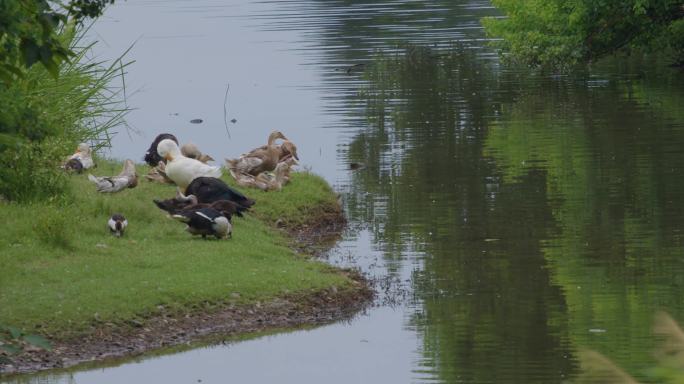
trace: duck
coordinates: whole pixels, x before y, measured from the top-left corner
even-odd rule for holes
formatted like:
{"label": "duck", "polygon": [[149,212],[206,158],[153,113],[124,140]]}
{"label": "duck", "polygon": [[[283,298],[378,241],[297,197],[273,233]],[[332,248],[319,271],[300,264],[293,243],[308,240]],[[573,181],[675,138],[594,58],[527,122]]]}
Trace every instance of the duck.
{"label": "duck", "polygon": [[166,139],[174,141],[177,145],[179,143],[177,139],[173,134],[167,133],[161,133],[156,137],[145,154],[144,159],[145,162],[152,167],[158,167],[159,162],[163,160],[161,156],[157,152],[158,145],[161,141]]}
{"label": "duck", "polygon": [[260,189],[266,191],[276,190],[280,191],[285,183],[285,175],[289,170],[290,166],[288,162],[279,162],[272,174],[269,172],[263,172],[256,176],[239,172],[232,168],[228,168],[231,174],[239,185],[245,187],[251,187]]}
{"label": "duck", "polygon": [[255,176],[265,171],[270,171],[274,170],[279,160],[281,152],[279,148],[274,144],[277,139],[288,140],[280,131],[273,131],[269,136],[267,146],[257,148],[247,153],[242,155],[237,159],[227,159],[225,160],[229,168],[233,168],[238,172]]}
{"label": "duck", "polygon": [[88,177],[91,182],[95,183],[97,191],[104,193],[113,193],[118,192],[126,188],[133,188],[137,186],[138,180],[135,169],[135,165],[131,159],[125,160],[123,168],[119,175],[107,177],[96,177],[89,173]]}
{"label": "duck", "polygon": [[175,219],[187,225],[186,230],[193,235],[200,235],[204,238],[214,235],[218,239],[232,237],[232,226],[229,220],[218,211],[212,208],[206,207],[205,208],[182,210],[171,216]]}
{"label": "duck", "polygon": [[249,198],[243,194],[227,185],[223,180],[212,177],[198,177],[193,180],[185,190],[185,195],[193,195],[197,198],[199,203],[212,203],[216,201],[223,200],[231,201],[247,209],[251,207],[255,204],[254,200]]}
{"label": "duck", "polygon": [[206,163],[210,161],[215,161],[212,157],[206,154],[203,154],[195,144],[191,143],[185,143],[181,148],[181,152],[184,156],[198,160],[206,164]]}
{"label": "duck", "polygon": [[82,162],[78,159],[77,158],[73,158],[71,159],[70,159],[65,163],[64,168],[67,171],[71,171],[75,172],[79,174],[83,172],[83,166]]}
{"label": "duck", "polygon": [[289,140],[285,140],[279,148],[280,150],[279,158],[279,162],[281,162],[293,158],[298,161],[299,159],[297,152],[297,148],[295,144]]}
{"label": "duck", "polygon": [[[77,160],[81,165],[81,169],[89,169],[95,167],[95,164],[92,157],[92,150],[90,146],[86,143],[80,143],[77,147],[76,152],[67,158],[67,165],[72,160]],[[71,164],[75,164],[72,161]]]}
{"label": "duck", "polygon": [[297,165],[298,163],[294,157],[289,157],[284,160],[280,161],[283,162],[287,164],[288,168],[284,170],[282,178],[283,182],[281,183],[284,185],[288,184],[290,181],[290,174],[292,170],[293,166]]}
{"label": "duck", "polygon": [[[275,145],[279,152],[279,157],[278,162],[283,161],[289,158],[293,157],[297,160],[299,160],[297,153],[297,148],[295,144],[291,141],[287,139],[284,139],[282,145]],[[247,153],[250,154],[255,153],[259,151],[263,151],[268,148],[267,144],[258,148],[256,148]],[[245,156],[248,154],[244,154],[240,156]]]}
{"label": "duck", "polygon": [[208,207],[212,208],[220,212],[231,221],[233,215],[237,215],[239,217],[243,217],[243,212],[248,209],[232,201],[226,200],[218,200],[211,203],[199,203],[197,197],[193,195],[186,196],[178,189],[175,197],[170,199],[162,200],[153,199],[153,201],[158,208],[167,212],[172,215],[180,211],[191,209],[196,209]]}
{"label": "duck", "polygon": [[151,168],[147,175],[144,177],[150,181],[157,182],[164,184],[174,184],[173,181],[166,176],[165,169],[166,164],[162,161],[155,167]]}
{"label": "duck", "polygon": [[112,235],[119,237],[123,236],[125,228],[127,227],[128,223],[127,219],[123,215],[118,213],[114,213],[108,220],[108,226]]}
{"label": "duck", "polygon": [[186,189],[195,178],[204,176],[217,178],[221,177],[222,173],[219,167],[207,165],[197,160],[183,156],[176,142],[169,139],[164,139],[159,143],[157,151],[162,158],[167,161],[165,168],[165,172],[166,176],[182,189]]}

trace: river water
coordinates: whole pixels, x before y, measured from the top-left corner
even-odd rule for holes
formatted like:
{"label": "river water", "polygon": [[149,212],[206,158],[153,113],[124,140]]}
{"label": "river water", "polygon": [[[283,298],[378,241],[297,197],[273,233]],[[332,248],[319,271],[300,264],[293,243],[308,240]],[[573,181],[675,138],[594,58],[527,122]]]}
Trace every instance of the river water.
{"label": "river water", "polygon": [[563,383],[578,374],[580,351],[594,349],[640,380],[652,379],[653,351],[658,345],[651,332],[654,314],[661,309],[684,322],[684,103],[684,74],[655,59],[617,58],[570,77],[502,67],[495,53],[489,49],[478,19],[498,14],[485,0],[302,1],[120,0],[92,27],[101,60],[114,57],[136,42],[127,57],[136,61],[128,70],[126,89],[131,132],[122,131],[114,140],[111,156],[139,160],[156,133],[173,132],[183,141],[191,141],[216,158],[231,157],[263,143],[271,130],[280,129],[299,146],[302,163],[327,179],[343,196],[351,227],[327,259],[335,265],[356,266],[378,280],[379,298],[374,306],[350,321],[99,367],[20,379],[38,383],[324,383]]}

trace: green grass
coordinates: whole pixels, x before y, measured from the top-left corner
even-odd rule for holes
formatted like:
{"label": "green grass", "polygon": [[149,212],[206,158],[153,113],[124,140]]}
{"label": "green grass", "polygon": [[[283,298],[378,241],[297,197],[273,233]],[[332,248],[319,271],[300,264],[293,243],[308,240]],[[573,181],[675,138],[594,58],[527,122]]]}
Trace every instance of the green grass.
{"label": "green grass", "polygon": [[257,189],[239,188],[231,177],[224,178],[231,187],[238,189],[250,197],[258,201],[255,207],[254,212],[257,217],[272,224],[279,220],[288,227],[298,227],[309,223],[312,217],[319,217],[330,214],[338,214],[341,208],[337,202],[337,196],[324,179],[308,173],[292,173],[291,182],[282,189],[287,193],[272,192],[265,192]]}
{"label": "green grass", "polygon": [[[343,289],[350,282],[326,265],[295,254],[288,246],[288,239],[269,224],[280,218],[292,225],[303,225],[313,212],[326,212],[336,209],[336,196],[320,177],[306,173],[297,173],[283,191],[265,193],[251,189],[242,191],[258,201],[246,218],[234,218],[233,240],[203,240],[184,231],[184,225],[170,219],[152,203],[152,198],[167,198],[174,195],[175,187],[140,180],[139,186],[113,195],[97,193],[85,174],[69,176],[74,201],[21,204],[0,202],[0,220],[3,224],[0,235],[0,322],[54,337],[72,337],[90,329],[99,322],[119,322],[153,315],[162,305],[165,311],[189,311],[231,301],[244,304],[268,300],[277,296],[317,291],[334,285]],[[106,220],[115,211],[128,217],[129,226],[124,237],[119,239],[109,235]],[[101,161],[94,175],[118,174],[121,164]],[[147,166],[138,166],[139,176],[147,173]]]}

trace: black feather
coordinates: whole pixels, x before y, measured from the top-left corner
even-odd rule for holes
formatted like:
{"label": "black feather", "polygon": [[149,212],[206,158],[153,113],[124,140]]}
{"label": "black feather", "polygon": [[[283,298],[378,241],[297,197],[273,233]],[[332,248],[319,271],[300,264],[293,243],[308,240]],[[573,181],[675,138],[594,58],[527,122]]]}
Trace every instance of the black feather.
{"label": "black feather", "polygon": [[178,140],[174,135],[166,133],[162,133],[157,136],[152,143],[146,153],[144,157],[144,161],[149,165],[153,167],[158,166],[159,162],[163,160],[159,155],[157,151],[157,147],[160,141],[165,140],[163,139],[168,139],[172,140],[178,144]]}
{"label": "black feather", "polygon": [[241,212],[248,209],[255,204],[255,201],[247,197],[241,193],[233,189],[220,179],[211,177],[198,177],[191,182],[186,189],[185,194],[186,196],[191,194],[197,197],[199,203],[212,203],[221,200],[231,201],[243,207],[237,211]]}
{"label": "black feather", "polygon": [[187,224],[189,232],[196,235],[202,235],[203,237],[209,235],[217,235],[214,226],[218,217],[225,217],[222,213],[212,208],[206,207],[207,208],[193,209],[189,209],[177,212],[173,217]]}
{"label": "black feather", "polygon": [[244,207],[234,202],[226,200],[221,200],[210,203],[201,203],[193,204],[188,201],[182,201],[175,198],[171,199],[163,200],[158,200],[154,199],[153,201],[158,208],[171,214],[176,214],[185,211],[197,210],[203,208],[211,208],[216,210],[231,221],[233,215],[237,215],[239,217],[244,217],[242,211],[246,210]]}
{"label": "black feather", "polygon": [[74,171],[77,173],[82,173],[83,171],[83,165],[81,161],[80,160],[76,158],[71,158],[73,159],[69,159],[65,165],[65,169],[69,171]]}

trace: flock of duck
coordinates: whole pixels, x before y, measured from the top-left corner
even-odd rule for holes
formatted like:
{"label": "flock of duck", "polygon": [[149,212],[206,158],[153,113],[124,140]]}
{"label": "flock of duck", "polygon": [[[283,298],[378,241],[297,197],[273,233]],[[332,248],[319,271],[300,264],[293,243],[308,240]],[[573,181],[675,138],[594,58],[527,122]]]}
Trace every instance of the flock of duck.
{"label": "flock of duck", "polygon": [[[186,224],[186,230],[193,235],[214,236],[219,239],[232,237],[232,219],[234,215],[240,217],[255,204],[254,200],[247,197],[221,180],[222,167],[206,164],[214,159],[203,153],[193,143],[187,143],[180,147],[176,137],[168,132],[157,136],[145,154],[144,161],[153,168],[145,177],[152,182],[175,184],[177,188],[176,194],[173,198],[162,200],[153,200],[157,207],[167,212],[173,219]],[[225,159],[225,167],[239,185],[268,191],[279,190],[290,181],[290,170],[298,161],[297,146],[278,131],[274,131],[269,135],[267,144],[243,154],[237,159]],[[138,186],[138,178],[134,162],[128,158],[124,163],[121,173],[115,176],[104,176],[96,177],[89,173],[88,178],[95,186],[98,192],[113,193]],[[85,143],[81,143],[74,154],[68,157],[63,166],[66,170],[81,173],[85,170],[96,167],[90,146]],[[120,213],[115,213],[109,219],[107,224],[111,233],[118,237],[122,236],[128,224],[127,219]]]}

